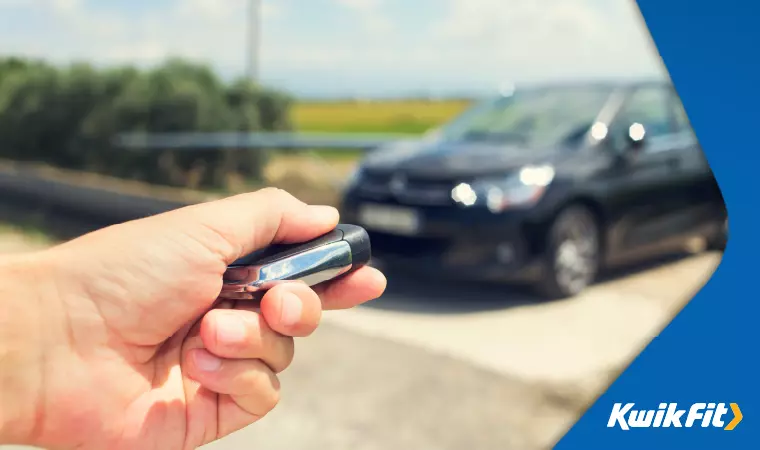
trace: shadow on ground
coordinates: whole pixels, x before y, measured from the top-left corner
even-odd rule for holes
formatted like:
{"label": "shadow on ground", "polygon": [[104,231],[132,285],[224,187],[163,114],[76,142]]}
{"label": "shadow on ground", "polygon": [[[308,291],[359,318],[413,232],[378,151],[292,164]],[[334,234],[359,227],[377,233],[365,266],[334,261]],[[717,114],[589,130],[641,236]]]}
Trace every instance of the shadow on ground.
{"label": "shadow on ground", "polygon": [[[439,278],[382,268],[388,279],[388,286],[383,297],[364,305],[363,308],[425,314],[462,314],[500,310],[529,305],[535,305],[550,302],[534,294],[528,285],[523,285],[448,279],[443,277]],[[683,252],[674,252],[611,269],[600,275],[597,285],[607,284],[640,273],[680,261],[691,254]],[[574,300],[574,299],[550,300],[556,302]]]}

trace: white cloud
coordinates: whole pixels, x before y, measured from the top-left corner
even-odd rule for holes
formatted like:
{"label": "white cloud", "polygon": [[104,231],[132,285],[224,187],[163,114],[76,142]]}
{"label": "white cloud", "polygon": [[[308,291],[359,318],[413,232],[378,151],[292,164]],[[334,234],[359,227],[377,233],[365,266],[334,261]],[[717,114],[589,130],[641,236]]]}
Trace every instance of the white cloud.
{"label": "white cloud", "polygon": [[[163,9],[149,9],[134,17],[129,17],[110,12],[88,8],[81,0],[28,0],[21,6],[47,12],[52,18],[52,28],[30,30],[25,36],[10,36],[5,40],[0,29],[0,53],[25,53],[31,56],[42,57],[57,61],[81,59],[108,64],[134,63],[142,65],[157,63],[171,56],[178,56],[206,61],[216,65],[238,71],[242,70],[248,13],[247,0],[175,0]],[[287,12],[282,0],[264,0],[261,5],[262,20],[269,25],[281,17]]]}
{"label": "white cloud", "polygon": [[70,12],[79,10],[82,5],[82,0],[52,0],[51,3],[53,8],[59,11]]}
{"label": "white cloud", "polygon": [[631,2],[609,1],[603,6],[615,8],[605,14],[601,2],[590,0],[512,0],[508,2],[500,0],[449,0],[446,17],[431,27],[431,38],[426,45],[439,48],[449,48],[452,54],[483,67],[501,68],[508,77],[510,72],[521,78],[546,77],[571,72],[579,75],[596,73],[608,75],[615,73],[643,74],[657,69],[657,59],[648,41],[648,35],[637,18],[637,11]]}
{"label": "white cloud", "polygon": [[379,0],[333,0],[339,5],[353,12],[361,25],[362,31],[366,32],[369,36],[375,38],[394,32],[394,24],[384,11],[384,4]]}
{"label": "white cloud", "polygon": [[65,12],[77,10],[83,4],[82,0],[0,0],[0,8],[38,7],[51,8],[58,12]]}
{"label": "white cloud", "polygon": [[[298,26],[287,30],[275,24],[288,24],[299,12],[296,0],[264,0],[261,7],[264,23],[261,63],[264,73],[291,73],[309,77],[313,72],[334,73],[335,83],[363,78],[382,78],[408,84],[411,89],[422,88],[443,80],[455,80],[461,84],[492,85],[505,78],[519,80],[561,78],[581,76],[647,75],[657,71],[659,62],[648,40],[648,34],[638,19],[635,2],[627,0],[440,0],[441,10],[427,16],[432,18],[402,35],[385,2],[378,0],[332,0],[352,13],[363,33],[347,30],[345,39],[327,40],[320,35],[306,35]],[[0,29],[0,54],[11,51],[58,59],[88,59],[101,62],[153,64],[169,56],[181,56],[207,61],[229,72],[242,73],[245,56],[247,0],[174,0],[169,7],[148,9],[135,19],[90,9],[79,0],[26,0],[25,6],[54,7],[55,20],[54,29],[32,30],[25,36],[4,36]],[[0,0],[0,5],[18,4],[22,0]]]}
{"label": "white cloud", "polygon": [[[175,2],[173,9],[176,13],[183,17],[190,17],[194,19],[204,19],[213,21],[234,19],[243,17],[249,13],[249,0],[182,0]],[[281,16],[284,11],[283,4],[269,1],[260,2],[260,12],[263,19],[271,20]]]}
{"label": "white cloud", "polygon": [[13,8],[21,6],[26,6],[29,4],[29,0],[0,0],[0,8]]}
{"label": "white cloud", "polygon": [[[337,48],[304,42],[295,53],[289,46],[269,48],[266,63],[288,69],[305,71],[331,67],[342,78],[387,76],[407,79],[421,87],[453,82],[475,86],[494,86],[506,79],[519,82],[579,78],[634,77],[659,75],[661,65],[633,2],[624,0],[450,0],[442,4],[443,10],[436,20],[419,24],[419,32],[411,39],[402,40],[393,30],[382,31],[371,37],[353,36]],[[309,59],[300,59],[308,53]]]}
{"label": "white cloud", "polygon": [[342,6],[356,10],[365,11],[376,11],[381,4],[379,0],[336,0],[336,3]]}

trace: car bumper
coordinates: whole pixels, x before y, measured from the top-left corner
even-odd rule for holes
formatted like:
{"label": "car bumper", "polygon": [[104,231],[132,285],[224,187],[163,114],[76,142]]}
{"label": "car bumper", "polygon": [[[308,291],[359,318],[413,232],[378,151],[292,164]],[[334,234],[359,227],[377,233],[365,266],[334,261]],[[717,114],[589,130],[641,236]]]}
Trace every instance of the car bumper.
{"label": "car bumper", "polygon": [[358,213],[359,206],[365,203],[360,201],[345,201],[341,208],[341,221],[362,226],[367,230],[371,240],[373,259],[378,260],[383,267],[437,276],[462,278],[474,280],[502,280],[506,281],[529,279],[535,276],[540,268],[540,259],[535,245],[539,226],[533,225],[529,213],[517,212],[496,215],[486,211],[455,211],[443,208],[415,208],[421,219],[421,225],[416,232],[409,234],[374,228],[373,224],[363,223]]}

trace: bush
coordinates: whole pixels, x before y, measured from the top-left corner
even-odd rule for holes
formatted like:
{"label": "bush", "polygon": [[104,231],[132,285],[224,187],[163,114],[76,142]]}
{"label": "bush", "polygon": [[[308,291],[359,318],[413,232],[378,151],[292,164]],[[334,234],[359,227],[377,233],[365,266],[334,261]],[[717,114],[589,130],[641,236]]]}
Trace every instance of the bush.
{"label": "bush", "polygon": [[0,59],[0,157],[26,161],[37,161],[65,168],[95,172],[154,183],[182,186],[224,188],[231,172],[246,178],[260,178],[266,158],[266,152],[174,151],[126,151],[112,147],[113,136],[123,132],[151,132],[278,131],[290,129],[289,112],[292,102],[287,95],[255,85],[245,80],[225,84],[206,66],[173,59],[154,69],[143,70],[127,67],[101,70],[82,63],[57,68],[43,62],[14,58]]}

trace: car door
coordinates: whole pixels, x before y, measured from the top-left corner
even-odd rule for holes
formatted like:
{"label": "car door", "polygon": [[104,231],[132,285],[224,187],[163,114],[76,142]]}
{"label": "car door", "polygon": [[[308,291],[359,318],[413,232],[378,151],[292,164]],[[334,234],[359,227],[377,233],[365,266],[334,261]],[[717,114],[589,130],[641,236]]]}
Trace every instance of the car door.
{"label": "car door", "polygon": [[716,231],[716,227],[721,227],[726,216],[724,201],[719,187],[702,148],[700,145],[677,93],[673,89],[673,101],[674,121],[678,137],[676,144],[680,158],[678,168],[680,177],[684,185],[685,194],[683,198],[681,228],[684,233],[693,234],[702,234]]}
{"label": "car door", "polygon": [[[673,114],[672,91],[668,85],[653,85],[639,86],[631,92],[610,126],[609,147],[618,155],[607,171],[606,178],[607,191],[606,196],[609,215],[608,243],[611,253],[622,254],[644,250],[678,236],[684,225],[683,213],[687,203],[688,190],[684,169],[684,146],[678,143],[684,138],[678,134]],[[643,138],[635,151],[629,145],[642,134]]]}

